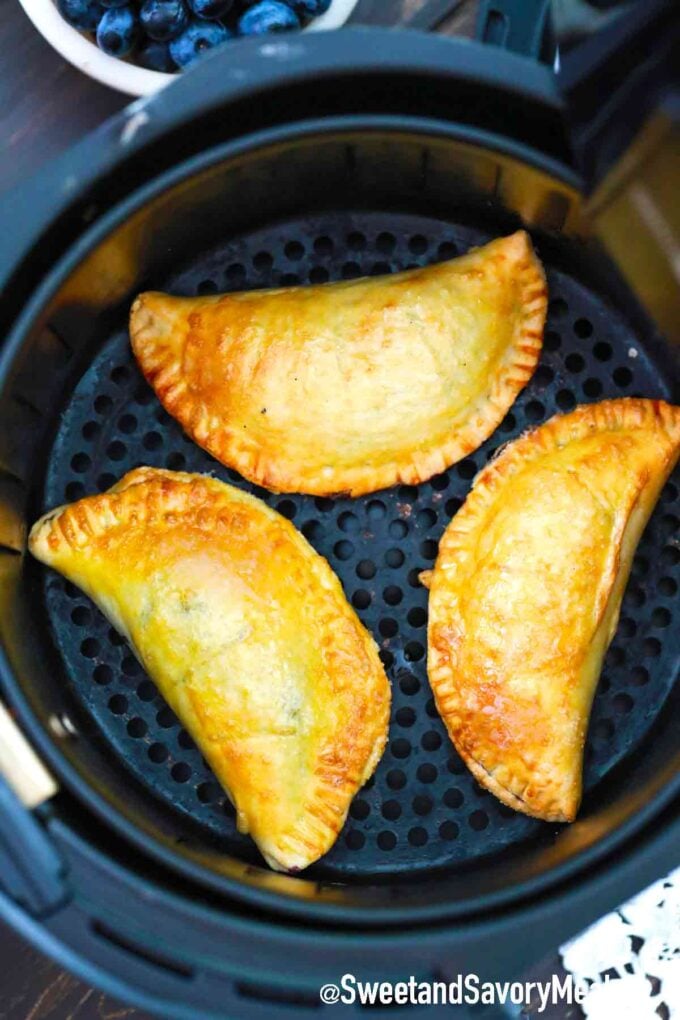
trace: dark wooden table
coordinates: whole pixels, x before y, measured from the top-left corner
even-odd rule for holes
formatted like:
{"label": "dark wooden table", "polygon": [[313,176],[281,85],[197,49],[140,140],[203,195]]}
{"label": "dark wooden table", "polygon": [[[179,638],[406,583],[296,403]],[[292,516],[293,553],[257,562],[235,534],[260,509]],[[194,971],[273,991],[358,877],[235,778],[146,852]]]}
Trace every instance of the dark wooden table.
{"label": "dark wooden table", "polygon": [[[19,182],[125,105],[129,98],[97,84],[63,61],[33,28],[16,0],[0,0],[0,193]],[[70,975],[4,927],[0,926],[0,1020],[121,1020],[128,1017],[142,1020],[149,1015],[118,1003]],[[472,35],[477,0],[465,0],[457,11],[438,28],[448,34]],[[390,4],[396,20],[408,21],[423,5],[424,0],[374,0],[374,4]],[[544,979],[561,970],[557,956],[543,962],[530,977]],[[544,1012],[545,1020],[567,1020],[567,1013],[561,1010]],[[578,1011],[569,1013],[576,1020]]]}

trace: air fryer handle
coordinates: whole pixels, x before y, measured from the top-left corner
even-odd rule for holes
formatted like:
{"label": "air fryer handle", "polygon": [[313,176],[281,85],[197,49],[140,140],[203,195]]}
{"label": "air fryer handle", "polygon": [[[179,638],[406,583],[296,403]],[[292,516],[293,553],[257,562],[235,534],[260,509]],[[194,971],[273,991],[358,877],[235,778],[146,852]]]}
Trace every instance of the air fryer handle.
{"label": "air fryer handle", "polygon": [[34,810],[58,792],[56,782],[38,757],[4,704],[0,701],[0,889],[34,916],[41,916],[54,910],[64,899],[66,895],[61,858]]}
{"label": "air fryer handle", "polygon": [[52,913],[64,903],[69,895],[65,872],[65,864],[46,830],[33,812],[27,809],[5,779],[0,774],[0,890],[33,917],[42,917]]}
{"label": "air fryer handle", "polygon": [[49,835],[34,814],[22,805],[7,782],[0,775],[0,889],[16,903],[34,917],[42,917],[53,912],[64,903],[68,896],[63,862]]}
{"label": "air fryer handle", "polygon": [[[557,84],[565,103],[566,118],[576,165],[583,175],[588,190],[592,191],[622,159],[678,81],[677,73],[680,43],[680,19],[677,14],[676,0],[645,0],[631,4],[578,45],[561,54]],[[567,13],[571,0],[561,0],[561,6],[555,5],[556,12]]]}
{"label": "air fryer handle", "polygon": [[[588,191],[592,191],[619,161],[650,118],[660,100],[678,78],[680,23],[675,0],[643,0],[623,5],[621,11],[601,9],[612,4],[598,0],[480,0],[476,37],[486,44],[498,46],[557,67],[556,82],[564,101],[565,117],[576,166],[582,174]],[[576,26],[591,33],[577,45],[570,47]]]}
{"label": "air fryer handle", "polygon": [[551,0],[481,0],[478,10],[476,29],[476,36],[479,41],[491,46],[498,46],[516,53],[530,57],[540,62],[551,63],[554,58],[554,43],[551,25]]}

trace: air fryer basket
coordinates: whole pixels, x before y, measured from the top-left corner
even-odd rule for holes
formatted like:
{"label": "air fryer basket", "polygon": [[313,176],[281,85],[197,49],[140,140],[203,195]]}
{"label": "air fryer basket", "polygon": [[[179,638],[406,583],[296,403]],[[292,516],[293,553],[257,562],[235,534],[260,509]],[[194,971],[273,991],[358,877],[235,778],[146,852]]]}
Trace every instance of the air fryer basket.
{"label": "air fryer basket", "polygon": [[[81,223],[73,243],[57,242],[59,219],[50,234],[59,256],[16,321],[0,363],[1,634],[6,656],[3,678],[6,697],[63,788],[54,803],[80,831],[105,827],[127,861],[132,848],[204,897],[208,891],[280,915],[350,925],[415,924],[487,911],[547,891],[629,847],[671,805],[678,786],[677,710],[680,477],[670,480],[640,546],[596,698],[588,737],[584,802],[577,822],[567,828],[531,820],[504,807],[478,785],[459,760],[433,705],[425,667],[427,596],[416,575],[434,561],[439,537],[469,490],[473,476],[502,443],[574,404],[630,394],[678,401],[677,354],[666,348],[596,248],[579,238],[581,201],[574,176],[557,158],[497,136],[482,139],[453,121],[369,111],[273,126],[219,144],[208,130],[205,145],[174,167],[155,172],[146,146],[143,184],[131,176],[130,193],[118,202],[114,177],[109,207],[80,205]],[[274,875],[265,868],[252,843],[235,830],[233,812],[198,751],[123,642],[79,590],[24,555],[24,531],[45,509],[107,488],[127,470],[140,463],[213,474],[255,493],[290,519],[336,570],[353,605],[378,642],[394,691],[389,743],[375,776],[358,795],[337,844],[324,859],[300,877]],[[418,488],[403,486],[354,500],[274,495],[251,485],[195,446],[165,413],[134,363],[125,329],[131,296],[148,287],[189,294],[353,278],[447,259],[523,225],[529,228],[548,275],[550,306],[543,353],[536,374],[493,436],[473,455]],[[61,216],[66,235],[74,224]]]}

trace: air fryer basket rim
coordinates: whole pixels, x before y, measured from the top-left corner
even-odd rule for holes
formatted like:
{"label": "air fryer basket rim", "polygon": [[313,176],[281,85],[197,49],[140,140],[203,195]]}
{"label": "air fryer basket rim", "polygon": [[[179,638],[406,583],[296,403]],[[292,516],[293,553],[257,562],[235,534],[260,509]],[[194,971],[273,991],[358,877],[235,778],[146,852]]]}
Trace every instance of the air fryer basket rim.
{"label": "air fryer basket rim", "polygon": [[[0,350],[0,375],[5,372],[16,352],[11,341],[20,344],[24,327],[55,291],[54,269],[59,269],[61,280],[120,223],[161,192],[178,184],[214,164],[261,148],[312,134],[331,135],[341,131],[394,131],[452,140],[475,149],[508,157],[523,163],[552,178],[565,189],[577,194],[581,179],[569,165],[536,149],[530,149],[511,139],[506,139],[490,131],[452,123],[432,117],[386,115],[353,115],[304,119],[296,123],[260,129],[242,137],[200,151],[144,183],[101,213],[90,227],[86,224],[78,237],[60,254],[57,262],[32,290],[11,325]],[[1,275],[6,268],[14,265],[11,254],[2,249],[11,244],[11,234],[3,233],[3,212],[0,206],[0,286],[11,287],[11,274]],[[39,193],[43,190],[38,176],[35,180]],[[26,222],[21,214],[19,220]]]}
{"label": "air fryer basket rim", "polygon": [[[87,250],[96,243],[96,238],[101,238],[111,230],[114,222],[120,222],[121,216],[129,214],[135,205],[147,201],[151,194],[169,185],[169,180],[162,176],[147,186],[147,191],[142,189],[123,202],[117,205],[98,221],[93,229],[82,236],[79,242],[68,251],[69,266],[79,262]],[[34,299],[17,322],[14,332],[14,341],[18,344],[22,326],[32,318],[32,311],[47,299],[47,294],[56,289],[56,280],[51,278],[35,294]],[[215,155],[215,150],[210,150],[201,156],[195,158],[193,165],[186,163],[177,168],[176,173],[195,172],[199,165],[208,157],[213,162]],[[253,901],[252,892],[261,890],[250,890],[247,897],[240,882],[229,889],[230,894]],[[633,825],[632,820],[630,831],[621,832],[621,840],[615,840],[616,845],[632,834],[633,830],[638,830],[640,819],[646,821],[647,815],[640,814]],[[266,893],[260,901],[262,906],[272,907],[275,903],[280,909],[280,900],[277,894],[272,899]],[[534,879],[525,890],[518,886],[514,890],[518,896],[537,891],[538,887]],[[305,917],[310,918],[310,907],[315,908],[317,904],[304,903],[299,905],[296,903],[294,910],[299,906]],[[336,919],[343,914],[343,908],[331,905],[328,916]],[[9,340],[3,352],[2,363],[6,364],[5,359],[9,359],[13,344]],[[555,873],[551,877],[551,884],[567,877],[568,872],[563,873],[556,869]],[[255,136],[235,144],[250,147],[254,144]],[[600,846],[601,855],[608,852],[614,847],[607,848],[607,839]],[[573,176],[568,167],[564,166],[564,179],[568,180]],[[66,259],[59,267],[61,279],[66,272]],[[500,905],[502,899],[484,905],[484,909]],[[670,785],[665,788],[665,798],[671,799],[672,791]],[[427,125],[427,130],[431,129],[432,123],[425,120],[419,120],[420,126]],[[281,129],[287,139],[292,137],[290,129]],[[408,118],[401,117],[399,124],[401,131]],[[403,918],[415,919],[413,912],[409,911]],[[648,816],[653,813],[652,805],[647,805]],[[389,920],[396,920],[395,913],[390,911]],[[431,913],[423,913],[423,921],[431,917]],[[544,160],[540,153],[536,153],[537,162]],[[22,696],[16,692],[18,704],[23,701]],[[268,135],[258,136],[258,145]],[[357,919],[354,911],[347,917]],[[497,147],[502,148],[504,144],[500,139]],[[452,125],[447,125],[447,131],[452,132]],[[661,809],[661,803],[654,806]],[[108,808],[105,813],[108,818]],[[171,862],[176,866],[176,861]]]}
{"label": "air fryer basket rim", "polygon": [[[156,180],[141,192],[136,193],[97,223],[95,227],[81,238],[77,248],[70,253],[71,257],[60,266],[59,278],[50,281],[50,290],[56,290],[61,279],[65,277],[73,266],[81,260],[86,250],[96,245],[97,241],[110,232],[114,223],[120,223],[129,216],[133,208],[143,205],[148,201],[151,193],[157,193],[169,186],[169,180],[165,176]],[[605,854],[629,836],[658,808],[663,805],[657,801],[653,806],[648,804],[647,815],[641,814],[618,834],[610,846],[608,840],[600,841],[598,857]],[[476,904],[479,909],[488,909],[538,890],[535,879],[526,886],[516,885],[504,896],[493,898],[490,902]],[[202,159],[194,160],[191,165],[179,168],[171,175],[175,179],[196,173],[198,163],[213,164],[216,160],[216,153],[210,150]],[[546,877],[549,885],[564,880],[573,869],[556,869]],[[221,891],[243,897],[244,889],[241,882],[233,883],[229,880],[226,891],[224,883],[220,882]],[[274,905],[268,894],[262,895],[262,890],[250,889],[246,898],[251,900],[254,892],[261,905],[270,907]],[[301,906],[304,917],[309,917],[310,905],[314,911],[318,904],[294,902],[293,909]],[[341,905],[332,904],[329,909],[334,919],[339,919],[345,911]],[[97,803],[92,805],[110,822],[110,808]],[[35,294],[34,300],[37,306],[42,306],[47,296],[42,289]],[[176,868],[178,862],[176,856],[161,854],[166,862]],[[42,748],[46,756],[55,750],[49,738]],[[430,919],[434,916],[431,909],[422,909],[422,920]],[[199,875],[189,869],[190,877],[199,878],[205,883],[205,876],[203,872]],[[415,920],[419,912],[409,908],[408,916],[411,921]],[[130,828],[125,835],[138,840],[139,834]],[[671,796],[672,790],[667,786],[664,792],[664,800]],[[384,919],[394,920],[394,911],[388,911]],[[22,324],[18,322],[15,339],[19,336]],[[33,309],[29,306],[25,313],[29,320]],[[87,788],[86,793],[90,802],[94,794]],[[280,908],[280,896],[274,893],[274,899]],[[356,917],[355,911],[351,911],[345,918]],[[4,355],[8,356],[12,346],[11,341]],[[261,145],[264,139],[257,137],[256,144]],[[225,153],[223,147],[218,156],[223,159]],[[186,861],[182,858],[182,870],[186,870]],[[378,916],[373,912],[373,920],[378,921]],[[404,128],[403,119],[398,127]],[[288,131],[285,136],[290,139],[291,135]],[[313,130],[315,125],[306,125]],[[432,125],[427,125],[430,134]],[[69,776],[72,783],[75,777]],[[381,127],[386,126],[381,120]],[[237,148],[242,149],[242,142]],[[143,846],[148,849],[146,841]]]}
{"label": "air fryer basket rim", "polygon": [[[346,86],[348,97],[343,113],[355,113],[349,82],[363,76],[373,84],[394,77],[434,82],[451,87],[462,81],[493,89],[520,104],[546,110],[554,127],[561,122],[563,105],[551,70],[531,59],[495,47],[491,61],[487,46],[466,39],[448,38],[413,30],[403,32],[367,27],[351,27],[338,32],[304,34],[294,41],[243,39],[230,49],[227,73],[220,53],[209,54],[160,92],[133,102],[28,180],[15,187],[0,206],[0,286],[6,294],[0,319],[5,325],[11,321],[13,295],[10,286],[25,258],[40,261],[39,248],[47,224],[69,217],[81,229],[88,226],[91,209],[85,207],[94,184],[106,182],[96,196],[102,210],[122,197],[112,177],[114,169],[130,166],[132,161],[142,162],[147,151],[154,146],[161,165],[173,165],[173,159],[162,161],[163,142],[180,126],[188,126],[182,147],[175,138],[172,155],[180,162],[204,147],[193,143],[205,118],[247,100],[254,116],[249,131],[308,118],[308,101],[269,111],[270,99],[292,87],[339,81]],[[568,162],[566,141],[561,141],[561,175],[577,186],[580,179]],[[533,126],[528,116],[523,140],[540,160],[546,145],[533,144]],[[140,182],[123,173],[122,189],[134,188]],[[61,236],[50,237],[50,250],[62,248]],[[476,111],[474,120],[483,119],[484,107]],[[155,173],[154,163],[143,172]]]}
{"label": "air fryer basket rim", "polygon": [[[680,835],[680,820],[647,833],[635,859],[626,854],[560,889],[554,899],[524,902],[512,914],[504,913],[467,924],[394,931],[337,931],[316,925],[296,928],[279,918],[277,925],[253,915],[243,916],[179,895],[176,888],[161,887],[158,875],[138,875],[62,824],[58,846],[74,871],[78,887],[89,891],[90,896],[45,921],[31,918],[8,899],[0,895],[0,914],[39,949],[86,981],[117,997],[168,1017],[257,1020],[269,990],[299,989],[315,996],[321,984],[349,969],[366,980],[385,980],[392,972],[400,981],[406,973],[430,973],[437,978],[473,971],[491,980],[514,979],[521,970],[541,956],[548,941],[555,945],[620,901],[619,889],[648,884],[661,872]],[[93,945],[93,927],[102,916],[115,940],[117,934],[133,951],[159,948],[157,932],[164,932],[169,961],[198,976],[211,965],[214,984],[211,1004],[197,1003],[192,981],[169,982],[156,966],[130,976],[130,954],[117,952],[115,941]],[[256,987],[262,987],[262,997],[249,1004],[239,997],[238,984],[252,967],[253,947],[257,947]],[[291,978],[290,970],[280,973],[280,962],[303,957],[306,965]],[[271,1016],[290,1016],[290,1002],[281,1007],[275,1000],[267,1002]]]}

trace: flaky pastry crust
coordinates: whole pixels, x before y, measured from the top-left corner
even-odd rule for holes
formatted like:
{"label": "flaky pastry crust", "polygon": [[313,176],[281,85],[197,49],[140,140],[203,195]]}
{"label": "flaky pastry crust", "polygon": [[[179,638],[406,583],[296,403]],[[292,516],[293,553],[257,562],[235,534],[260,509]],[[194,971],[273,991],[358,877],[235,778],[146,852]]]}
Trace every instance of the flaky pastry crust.
{"label": "flaky pastry crust", "polygon": [[547,301],[545,276],[525,231],[519,231],[454,260],[390,276],[316,286],[183,298],[148,291],[135,299],[130,316],[131,343],[140,367],[165,407],[200,446],[247,478],[274,491],[295,491],[327,496],[342,493],[356,496],[398,483],[418,484],[472,452],[491,434],[531,376],[540,354]]}
{"label": "flaky pastry crust", "polygon": [[542,819],[561,822],[574,820],[581,800],[583,751],[590,711],[605,652],[616,630],[622,597],[637,542],[680,452],[680,409],[659,401],[625,398],[577,408],[573,413],[555,418],[510,444],[478,474],[467,500],[444,533],[433,572],[423,579],[429,588],[428,673],[439,712],[460,755],[480,783],[511,808]]}
{"label": "flaky pastry crust", "polygon": [[347,602],[336,575],[291,523],[254,497],[208,476],[141,468],[131,472],[109,491],[51,511],[34,525],[28,542],[32,554],[82,588],[123,634],[175,713],[191,734],[236,808],[239,830],[250,833],[270,865],[277,870],[301,870],[332,847],[346,817],[352,797],[373,773],[385,745],[391,692],[375,644]]}

